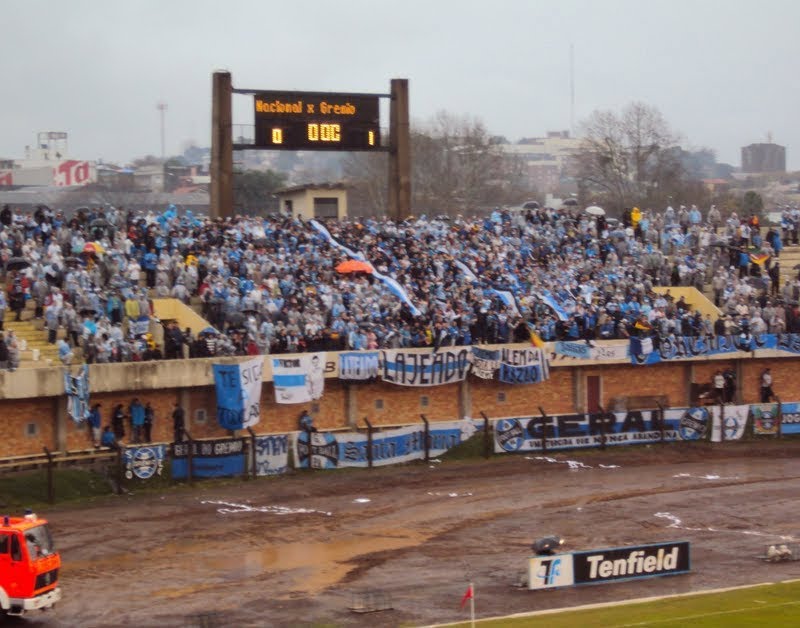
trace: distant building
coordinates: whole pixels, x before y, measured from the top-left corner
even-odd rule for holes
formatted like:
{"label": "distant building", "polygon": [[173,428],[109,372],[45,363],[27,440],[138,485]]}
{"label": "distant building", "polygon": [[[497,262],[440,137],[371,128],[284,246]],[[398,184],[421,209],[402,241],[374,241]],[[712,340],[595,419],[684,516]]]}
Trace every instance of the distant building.
{"label": "distant building", "polygon": [[556,131],[547,133],[546,137],[525,138],[514,144],[504,144],[500,146],[505,154],[517,156],[523,161],[528,183],[542,193],[550,193],[555,192],[559,189],[562,178],[569,175],[568,168],[571,157],[576,153],[580,145],[580,139],[570,137],[569,131]]}
{"label": "distant building", "polygon": [[342,219],[348,216],[347,200],[348,202],[347,187],[342,183],[322,183],[301,185],[277,190],[276,194],[280,200],[281,211],[288,215],[305,219],[326,218]]}
{"label": "distant building", "polygon": [[742,173],[763,173],[786,172],[786,147],[771,143],[755,143],[741,148]]}

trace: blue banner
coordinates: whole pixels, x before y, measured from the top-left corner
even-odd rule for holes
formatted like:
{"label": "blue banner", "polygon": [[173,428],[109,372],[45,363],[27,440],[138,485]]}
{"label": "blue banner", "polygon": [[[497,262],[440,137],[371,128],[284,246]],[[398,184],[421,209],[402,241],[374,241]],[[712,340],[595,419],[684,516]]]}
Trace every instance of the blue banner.
{"label": "blue banner", "polygon": [[793,435],[800,434],[800,403],[796,402],[790,403],[781,403],[781,432],[785,435]]}
{"label": "blue banner", "polygon": [[67,410],[70,417],[77,423],[89,418],[90,411],[89,406],[89,367],[85,363],[81,368],[77,376],[72,376],[68,366],[64,372],[64,379],[65,393],[67,397]]}
{"label": "blue banner", "polygon": [[498,381],[510,384],[528,384],[539,383],[547,379],[544,371],[541,366],[536,364],[523,366],[517,366],[501,363],[498,373]]}
{"label": "blue banner", "polygon": [[[192,441],[192,476],[199,478],[218,477],[242,475],[245,470],[244,439],[223,439],[203,441]],[[172,479],[182,479],[187,477],[189,448],[190,442],[181,442],[172,444]]]}
{"label": "blue banner", "polygon": [[[739,352],[750,352],[762,349],[782,349],[778,343],[778,336],[771,334],[740,334],[727,336],[671,336],[659,339],[653,338],[640,339],[635,337],[630,339],[630,351],[631,363],[637,365],[648,365],[668,361]],[[644,346],[649,342],[653,343],[652,351],[648,351],[649,347]],[[798,352],[800,352],[800,343],[798,343]]]}
{"label": "blue banner", "polygon": [[125,447],[123,450],[123,459],[125,467],[125,476],[128,480],[135,478],[146,480],[156,475],[161,476],[163,471],[164,461],[166,457],[166,445],[151,445],[132,447]]}
{"label": "blue banner", "polygon": [[374,379],[378,377],[379,369],[379,353],[376,351],[355,351],[351,352],[341,352],[339,355],[339,378],[343,380],[356,380],[361,381]]}
{"label": "blue banner", "polygon": [[[369,463],[368,449],[369,445],[368,434],[360,432],[337,433],[299,432],[295,444],[295,465],[299,468],[330,469],[349,467],[367,467]],[[425,431],[423,425],[414,425],[373,433],[372,444],[372,466],[380,466],[403,463],[424,458],[425,450]],[[471,420],[449,422],[431,423],[429,431],[429,455],[435,457],[458,445],[472,435],[476,429]]]}
{"label": "blue banner", "polygon": [[573,342],[557,341],[555,344],[554,350],[556,354],[581,359],[591,359],[591,346],[584,342]]}
{"label": "blue banner", "polygon": [[253,426],[260,422],[260,402],[264,361],[264,356],[259,356],[244,362],[233,364],[212,364],[212,369],[214,376],[217,401],[217,419],[219,424],[223,429],[232,430],[238,430]]}

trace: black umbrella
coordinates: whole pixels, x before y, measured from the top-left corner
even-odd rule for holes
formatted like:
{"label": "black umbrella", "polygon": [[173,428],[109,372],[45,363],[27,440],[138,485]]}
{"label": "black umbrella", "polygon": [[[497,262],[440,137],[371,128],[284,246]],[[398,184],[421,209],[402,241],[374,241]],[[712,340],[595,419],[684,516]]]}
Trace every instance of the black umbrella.
{"label": "black umbrella", "polygon": [[96,313],[96,309],[92,307],[86,307],[81,309],[79,312],[82,315],[89,316],[97,314]]}
{"label": "black umbrella", "polygon": [[7,261],[6,266],[6,271],[17,271],[25,269],[30,267],[30,262],[24,258],[20,257],[12,257]]}
{"label": "black umbrella", "polygon": [[74,266],[78,265],[82,262],[79,258],[75,257],[69,257],[65,259],[65,264],[68,266]]}
{"label": "black umbrella", "polygon": [[563,201],[562,205],[565,206],[569,206],[571,207],[578,206],[578,202],[577,199],[571,198],[564,201]]}
{"label": "black umbrella", "polygon": [[249,316],[250,315],[258,316],[260,313],[258,310],[254,309],[244,309],[243,308],[242,313]]}
{"label": "black umbrella", "polygon": [[90,222],[89,226],[92,228],[106,228],[110,226],[110,224],[106,219],[99,218]]}
{"label": "black umbrella", "polygon": [[798,264],[793,267],[794,270],[799,270],[800,268],[800,264]]}

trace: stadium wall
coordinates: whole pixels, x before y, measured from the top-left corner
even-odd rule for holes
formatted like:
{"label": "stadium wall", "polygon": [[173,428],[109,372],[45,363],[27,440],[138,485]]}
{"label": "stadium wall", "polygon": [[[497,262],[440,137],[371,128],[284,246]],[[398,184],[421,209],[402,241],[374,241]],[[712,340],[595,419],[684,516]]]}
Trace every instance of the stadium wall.
{"label": "stadium wall", "polygon": [[[738,403],[757,403],[760,399],[760,376],[764,368],[771,367],[774,391],[784,400],[800,400],[800,380],[796,375],[798,363],[796,357],[677,361],[648,366],[635,366],[626,364],[553,366],[548,382],[515,386],[469,376],[464,382],[433,387],[405,387],[383,382],[343,383],[329,363],[324,396],[316,403],[289,405],[276,403],[271,382],[265,380],[262,391],[260,432],[283,432],[297,429],[297,418],[303,409],[310,410],[319,429],[328,430],[365,425],[365,416],[375,427],[419,422],[422,413],[432,422],[485,414],[491,418],[535,415],[540,405],[549,415],[587,411],[586,380],[593,375],[599,378],[601,403],[607,410],[616,410],[619,403],[650,403],[658,397],[667,406],[689,406],[691,383],[708,383],[717,369],[733,368],[739,379]],[[172,441],[172,412],[176,401],[186,410],[187,428],[195,439],[227,435],[216,423],[216,401],[210,365],[213,360],[186,360],[143,363],[93,365],[90,372],[91,403],[102,403],[103,424],[109,423],[113,407],[120,402],[126,409],[134,397],[152,404],[155,411],[154,441]],[[36,454],[46,447],[53,451],[84,449],[91,445],[86,425],[77,425],[67,416],[62,368],[39,368],[0,373],[0,457]]]}

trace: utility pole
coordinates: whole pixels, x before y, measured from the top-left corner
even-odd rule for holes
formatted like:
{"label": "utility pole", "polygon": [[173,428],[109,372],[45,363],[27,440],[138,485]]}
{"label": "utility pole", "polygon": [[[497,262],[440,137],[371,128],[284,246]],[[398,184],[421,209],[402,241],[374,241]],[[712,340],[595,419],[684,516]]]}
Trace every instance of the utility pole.
{"label": "utility pole", "polygon": [[168,108],[168,104],[162,101],[162,102],[157,103],[156,107],[160,114],[160,130],[161,152],[161,157],[162,163],[165,159],[165,114]]}

